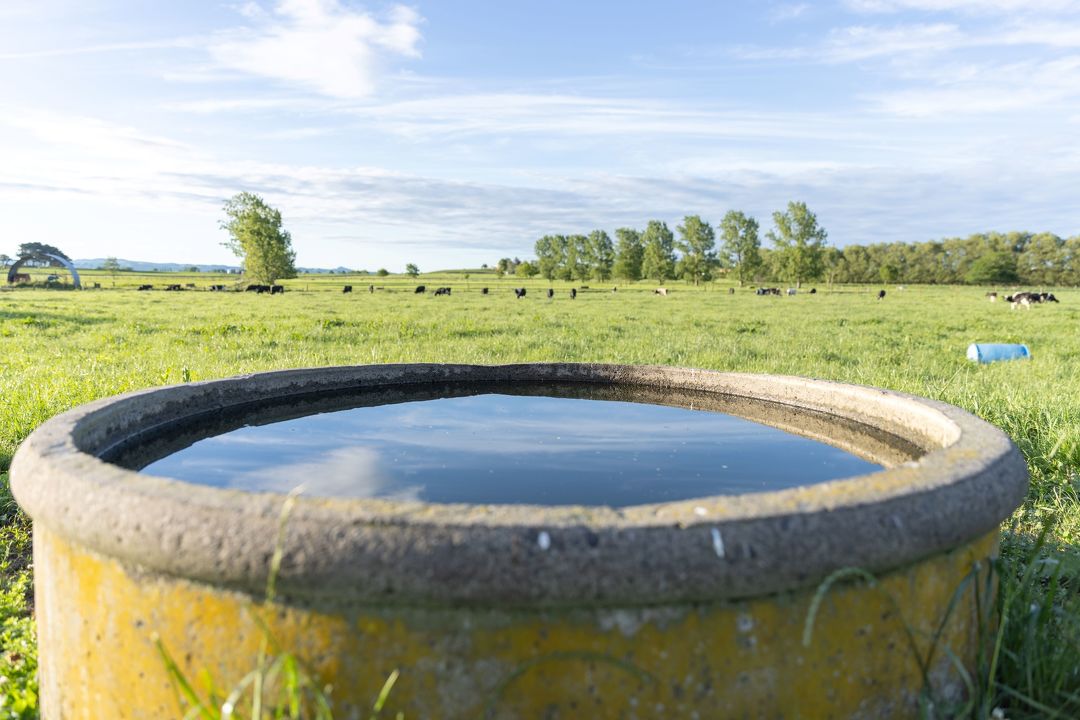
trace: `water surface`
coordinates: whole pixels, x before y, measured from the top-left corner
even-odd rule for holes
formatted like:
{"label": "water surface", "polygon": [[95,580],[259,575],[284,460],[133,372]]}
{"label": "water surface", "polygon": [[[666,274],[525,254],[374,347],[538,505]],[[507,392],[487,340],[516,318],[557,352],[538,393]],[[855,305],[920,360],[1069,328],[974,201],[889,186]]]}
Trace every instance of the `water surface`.
{"label": "water surface", "polygon": [[[352,398],[352,407],[341,408],[340,399],[324,412],[311,411],[327,404],[327,400],[232,414],[202,423],[118,458],[119,462],[151,474],[223,488],[285,492],[300,484],[309,496],[368,497],[450,503],[629,506],[710,496],[782,489],[873,472],[883,466],[825,443],[718,410],[726,401],[705,393],[581,385],[542,387],[457,386],[375,391]],[[819,436],[833,432],[850,446],[851,434],[869,436],[877,432],[845,421],[780,406],[753,412],[785,426],[804,424]],[[873,441],[892,449],[899,460],[913,454],[910,448],[898,449],[877,436]]]}

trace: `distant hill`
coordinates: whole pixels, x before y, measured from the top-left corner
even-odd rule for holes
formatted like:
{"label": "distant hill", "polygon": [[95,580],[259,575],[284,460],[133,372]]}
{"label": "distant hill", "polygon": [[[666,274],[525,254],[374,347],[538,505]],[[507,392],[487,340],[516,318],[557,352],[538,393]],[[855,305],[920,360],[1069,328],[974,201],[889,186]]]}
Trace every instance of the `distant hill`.
{"label": "distant hill", "polygon": [[[117,261],[122,268],[140,272],[183,272],[194,266],[201,272],[216,272],[239,271],[240,266],[215,264],[179,263],[153,262],[139,261],[117,258]],[[76,259],[72,261],[77,269],[96,269],[102,266],[107,258],[91,258],[89,259]],[[297,269],[299,273],[316,274],[333,272],[338,274],[352,272],[349,268],[339,267],[331,269],[327,268],[307,268],[301,267]]]}

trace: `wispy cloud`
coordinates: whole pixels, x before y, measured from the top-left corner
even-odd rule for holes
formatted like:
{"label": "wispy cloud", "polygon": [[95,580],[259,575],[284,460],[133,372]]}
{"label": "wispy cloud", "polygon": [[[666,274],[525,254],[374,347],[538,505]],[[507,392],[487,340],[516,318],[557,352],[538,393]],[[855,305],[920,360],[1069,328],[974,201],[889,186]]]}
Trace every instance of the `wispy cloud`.
{"label": "wispy cloud", "polygon": [[367,12],[350,9],[336,0],[280,0],[271,12],[253,2],[243,6],[243,15],[253,22],[251,26],[219,36],[209,47],[210,54],[220,66],[302,87],[330,97],[343,98],[358,98],[370,95],[375,88],[377,67],[387,56],[419,57],[421,16],[415,11],[402,5],[393,6],[382,20]]}
{"label": "wispy cloud", "polygon": [[1080,3],[1076,0],[847,0],[846,5],[854,11],[866,13],[892,13],[904,11],[945,12],[958,12],[972,14],[1006,14],[1027,13],[1038,14],[1080,12]]}

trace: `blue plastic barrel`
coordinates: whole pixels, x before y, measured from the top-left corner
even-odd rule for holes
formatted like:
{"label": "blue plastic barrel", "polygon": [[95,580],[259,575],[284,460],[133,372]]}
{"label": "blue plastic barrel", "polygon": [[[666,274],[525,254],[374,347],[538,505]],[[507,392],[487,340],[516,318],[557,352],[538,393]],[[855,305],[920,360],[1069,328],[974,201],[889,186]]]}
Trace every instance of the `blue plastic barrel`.
{"label": "blue plastic barrel", "polygon": [[973,362],[986,363],[1005,360],[1028,359],[1031,355],[1029,348],[1023,344],[991,343],[972,343],[967,350],[967,358]]}

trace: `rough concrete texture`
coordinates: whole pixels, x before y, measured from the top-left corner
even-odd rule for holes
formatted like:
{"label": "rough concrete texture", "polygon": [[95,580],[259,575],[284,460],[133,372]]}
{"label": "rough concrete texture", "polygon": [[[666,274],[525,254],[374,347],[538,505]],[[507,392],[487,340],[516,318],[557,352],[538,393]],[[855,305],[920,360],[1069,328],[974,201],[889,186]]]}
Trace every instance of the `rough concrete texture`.
{"label": "rough concrete texture", "polygon": [[838,568],[856,566],[878,573],[957,546],[990,532],[1023,500],[1027,485],[1026,464],[1009,439],[994,427],[955,407],[889,391],[801,378],[747,375],[665,367],[559,364],[497,366],[384,365],[281,371],[132,393],[83,406],[44,423],[19,449],[12,466],[12,491],[37,524],[94,551],[144,569],[256,593],[266,585],[282,501],[281,495],[222,490],[137,474],[101,460],[113,447],[162,425],[252,401],[358,388],[446,382],[576,382],[686,389],[768,401],[832,414],[885,430],[927,450],[920,458],[874,474],[787,490],[626,508],[446,505],[386,501],[300,498],[290,514],[278,587],[292,602],[371,602],[408,605],[578,606],[592,604],[646,604],[743,598],[813,585]]}
{"label": "rough concrete texture", "polygon": [[958,659],[971,669],[981,641],[976,628],[989,626],[993,602],[975,603],[975,588],[986,591],[988,560],[996,552],[998,532],[878,578],[876,585],[837,583],[825,593],[813,621],[809,643],[802,642],[815,588],[738,601],[665,605],[526,609],[297,606],[254,603],[249,596],[182,579],[146,574],[41,530],[34,533],[38,580],[50,587],[38,600],[43,717],[71,720],[179,718],[185,713],[151,638],[155,633],[198,690],[207,676],[221,689],[232,689],[255,665],[263,635],[256,618],[271,630],[275,641],[302,659],[317,684],[331,684],[335,718],[367,718],[384,680],[395,668],[401,672],[382,717],[466,720],[545,718],[552,720],[682,718],[919,718],[918,697],[924,686],[919,663],[929,670],[930,692],[942,708],[961,699],[965,686],[953,663]]}

